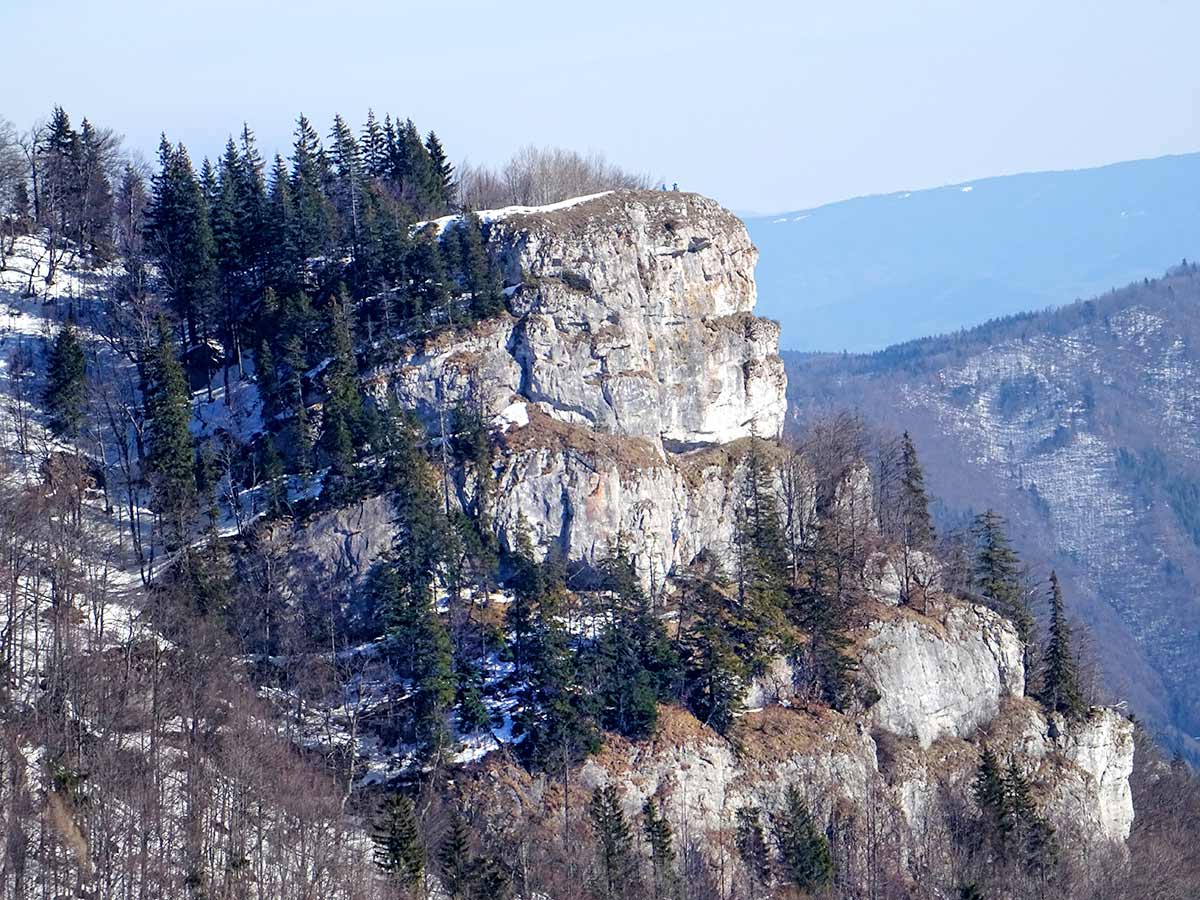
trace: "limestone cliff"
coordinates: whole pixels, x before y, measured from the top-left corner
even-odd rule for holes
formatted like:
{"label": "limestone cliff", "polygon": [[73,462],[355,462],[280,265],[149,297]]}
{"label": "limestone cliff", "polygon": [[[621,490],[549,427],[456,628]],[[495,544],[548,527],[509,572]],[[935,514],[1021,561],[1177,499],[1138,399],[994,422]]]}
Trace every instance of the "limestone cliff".
{"label": "limestone cliff", "polygon": [[[775,438],[782,423],[785,384],[776,351],[776,326],[753,317],[755,252],[738,220],[711,201],[690,194],[618,192],[549,210],[488,217],[487,248],[508,282],[508,308],[498,318],[407,348],[401,360],[372,374],[370,383],[419,413],[436,436],[447,408],[460,401],[480,402],[493,427],[491,522],[502,542],[512,548],[519,528],[527,528],[536,550],[587,566],[605,557],[619,537],[649,587],[662,588],[705,549],[728,561],[752,436]],[[578,772],[577,788],[617,780],[631,814],[651,794],[662,800],[669,817],[716,853],[729,842],[734,810],[748,802],[773,810],[788,785],[801,785],[818,817],[827,824],[881,822],[902,874],[915,879],[929,843],[971,802],[971,782],[984,744],[1028,773],[1044,811],[1059,832],[1088,847],[1121,843],[1131,826],[1132,724],[1099,707],[1075,724],[1046,714],[1025,695],[1024,648],[1013,625],[998,614],[945,594],[933,556],[883,549],[867,555],[861,581],[866,593],[853,635],[861,697],[842,712],[799,704],[786,658],[746,690],[747,708],[730,741],[675,708],[667,711],[660,734],[641,745],[614,739]],[[298,589],[342,592],[347,601],[392,537],[388,498],[372,498],[349,510],[326,512],[291,534],[287,581]],[[470,775],[473,798],[503,816],[514,801],[538,812],[548,786],[495,753]],[[823,512],[876,539],[869,468],[852,464],[821,501]],[[786,502],[791,520],[812,522],[818,508],[816,479],[801,471]],[[479,476],[454,466],[446,475],[452,496],[467,507]],[[921,611],[899,603],[913,583],[921,589]],[[756,445],[768,462],[783,460],[770,440]]]}
{"label": "limestone cliff", "polygon": [[[501,542],[511,547],[518,523],[525,523],[540,554],[553,552],[589,565],[604,556],[620,534],[647,587],[661,586],[668,575],[706,549],[727,550],[732,526],[731,506],[738,466],[713,448],[753,436],[775,439],[781,432],[787,400],[776,323],[754,317],[756,253],[740,220],[714,202],[689,192],[619,191],[539,211],[485,213],[487,250],[504,276],[507,312],[464,331],[448,331],[404,350],[398,362],[373,372],[369,382],[380,396],[389,392],[438,434],[448,409],[461,402],[477,403],[503,433],[496,465],[495,513]],[[450,217],[432,225],[445,234],[461,224]]]}
{"label": "limestone cliff", "polygon": [[[786,409],[784,367],[778,356],[778,324],[753,317],[755,251],[740,220],[711,200],[689,193],[620,191],[561,208],[493,218],[487,226],[487,250],[504,275],[509,313],[476,327],[468,334],[447,333],[426,344],[410,347],[400,361],[375,373],[376,390],[391,390],[403,404],[419,411],[436,428],[438,408],[473,396],[491,416],[518,400],[536,404],[555,419],[618,435],[644,438],[667,448],[726,442],[753,434],[770,438],[780,434]],[[458,224],[449,220],[438,225],[446,231]]]}
{"label": "limestone cliff", "polygon": [[[788,786],[799,786],[818,819],[830,829],[869,835],[861,844],[849,844],[851,884],[880,865],[871,859],[886,855],[900,882],[929,888],[944,860],[929,848],[950,846],[953,817],[971,813],[972,784],[984,744],[1027,773],[1042,811],[1066,846],[1089,854],[1120,846],[1130,834],[1134,808],[1128,780],[1133,764],[1133,724],[1109,709],[1093,708],[1081,722],[1068,723],[1025,698],[1020,646],[1014,628],[995,614],[946,597],[928,617],[906,610],[873,609],[876,619],[860,631],[862,664],[880,699],[865,711],[836,712],[822,707],[769,705],[745,715],[727,741],[678,710],[669,710],[655,739],[637,745],[612,738],[602,753],[584,764],[577,775],[581,791],[612,782],[620,787],[626,811],[634,817],[647,797],[655,797],[679,833],[687,833],[716,859],[732,845],[736,809],[750,803],[770,812],[778,808]],[[470,790],[482,804],[523,804],[529,812],[545,802],[546,783],[525,776],[497,757],[473,775]]]}

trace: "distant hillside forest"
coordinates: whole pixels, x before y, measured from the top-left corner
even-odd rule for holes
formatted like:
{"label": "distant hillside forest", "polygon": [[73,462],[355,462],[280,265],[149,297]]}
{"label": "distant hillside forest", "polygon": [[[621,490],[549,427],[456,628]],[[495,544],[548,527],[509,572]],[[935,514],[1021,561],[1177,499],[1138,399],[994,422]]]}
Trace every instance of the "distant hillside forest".
{"label": "distant hillside forest", "polygon": [[1054,309],[1002,317],[968,330],[907,342],[870,354],[787,354],[792,429],[836,406],[858,409],[872,423],[910,430],[923,449],[934,489],[943,499],[937,514],[942,525],[962,524],[977,512],[980,495],[988,496],[1014,525],[1013,540],[1056,567],[1083,604],[1101,645],[1110,682],[1175,751],[1200,759],[1200,706],[1195,695],[1200,579],[1200,396],[1200,266],[1185,259],[1157,278],[1143,278],[1121,289]]}

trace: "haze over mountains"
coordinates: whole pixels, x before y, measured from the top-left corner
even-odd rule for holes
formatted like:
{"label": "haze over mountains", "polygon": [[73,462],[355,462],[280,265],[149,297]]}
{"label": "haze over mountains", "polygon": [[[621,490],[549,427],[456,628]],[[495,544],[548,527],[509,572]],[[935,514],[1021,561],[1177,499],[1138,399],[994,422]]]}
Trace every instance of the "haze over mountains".
{"label": "haze over mountains", "polygon": [[1096,654],[1112,689],[1174,749],[1194,759],[1200,756],[1200,704],[1195,691],[1200,631],[1200,276],[1194,264],[1055,311],[1016,316],[948,337],[913,341],[872,355],[786,355],[793,428],[830,408],[857,408],[871,424],[911,432],[926,463],[932,493],[941,499],[940,528],[962,526],[989,505],[1007,517],[1015,544],[1029,561],[1058,570],[1082,620],[1088,621]]}
{"label": "haze over mountains", "polygon": [[762,255],[757,271],[760,313],[781,322],[783,348],[802,351],[873,351],[898,342],[972,326],[995,317],[1069,303],[1161,272],[1185,258],[1200,256],[1200,153],[1120,163],[1093,169],[1002,176],[933,189],[857,198],[812,209],[745,219],[752,238]]}

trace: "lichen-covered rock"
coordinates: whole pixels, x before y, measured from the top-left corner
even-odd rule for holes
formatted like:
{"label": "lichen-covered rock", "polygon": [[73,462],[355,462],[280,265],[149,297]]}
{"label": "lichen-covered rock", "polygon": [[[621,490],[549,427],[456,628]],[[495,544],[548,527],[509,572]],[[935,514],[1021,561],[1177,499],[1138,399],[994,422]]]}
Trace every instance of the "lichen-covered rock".
{"label": "lichen-covered rock", "polygon": [[920,600],[922,604],[926,598],[939,592],[941,588],[941,566],[932,554],[913,549],[901,549],[892,554],[878,551],[869,555],[864,566],[863,581],[869,596],[877,602],[896,607],[906,601],[911,603]]}
{"label": "lichen-covered rock", "polygon": [[538,404],[554,418],[615,434],[646,438],[670,448],[731,441],[746,436],[777,437],[781,431],[786,409],[784,368],[778,354],[778,324],[752,316],[756,295],[752,269],[758,256],[740,220],[709,199],[689,193],[619,191],[568,206],[496,219],[487,226],[487,250],[505,275],[511,314],[474,326],[466,335],[443,335],[426,346],[410,348],[399,363],[374,374],[372,382],[380,393],[390,391],[436,426],[436,404],[450,405],[471,396],[492,416],[519,397]]}
{"label": "lichen-covered rock", "polygon": [[1048,804],[1055,819],[1085,838],[1090,837],[1122,842],[1129,836],[1134,816],[1134,810],[1129,779],[1133,769],[1134,753],[1134,725],[1111,708],[1094,708],[1080,723],[1068,723],[1056,714],[1054,732],[1058,735],[1051,748],[1063,761],[1050,781]]}
{"label": "lichen-covered rock", "polygon": [[704,549],[728,559],[732,548],[736,506],[744,486],[746,442],[684,455],[659,456],[650,441],[605,435],[555,421],[534,407],[528,426],[506,431],[495,477],[494,522],[503,545],[514,548],[518,529],[524,526],[539,557],[552,553],[589,567],[609,556],[619,540],[646,587],[655,590],[664,586],[667,577],[691,563]]}
{"label": "lichen-covered rock", "polygon": [[1023,646],[1013,625],[995,613],[980,606],[952,604],[937,622],[922,616],[899,614],[875,621],[863,645],[862,673],[881,698],[870,709],[875,726],[893,733],[916,738],[924,748],[943,736],[966,737],[996,716],[1003,698],[1024,694]]}

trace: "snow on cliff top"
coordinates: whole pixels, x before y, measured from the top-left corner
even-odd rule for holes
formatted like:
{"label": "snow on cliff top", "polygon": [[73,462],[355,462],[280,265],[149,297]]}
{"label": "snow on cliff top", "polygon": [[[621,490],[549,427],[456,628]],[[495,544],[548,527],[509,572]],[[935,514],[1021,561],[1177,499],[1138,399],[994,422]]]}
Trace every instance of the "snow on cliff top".
{"label": "snow on cliff top", "polygon": [[[490,210],[477,211],[476,215],[484,224],[514,216],[554,212],[597,199],[613,192],[611,190],[572,198],[554,203],[540,206],[522,206],[516,205]],[[428,221],[416,223],[413,227],[414,233],[432,225],[439,236],[450,225],[462,219],[462,214],[452,214]]]}

